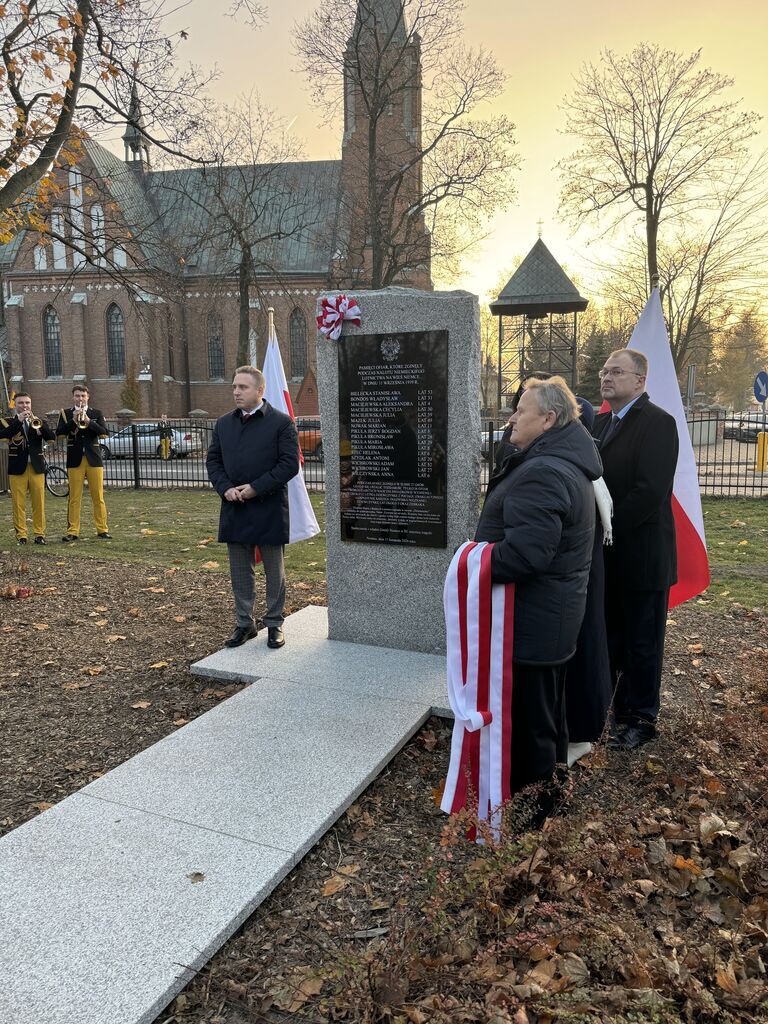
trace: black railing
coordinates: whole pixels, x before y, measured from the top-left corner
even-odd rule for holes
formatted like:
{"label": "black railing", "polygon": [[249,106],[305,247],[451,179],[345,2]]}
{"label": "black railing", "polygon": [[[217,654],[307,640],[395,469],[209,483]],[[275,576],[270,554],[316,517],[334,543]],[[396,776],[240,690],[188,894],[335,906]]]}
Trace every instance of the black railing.
{"label": "black railing", "polygon": [[[102,439],[101,447],[105,466],[104,480],[106,488],[201,489],[210,488],[205,464],[207,449],[213,433],[214,420],[176,419],[167,421],[171,431],[170,438],[163,438],[156,423],[135,423],[127,425],[108,420],[109,435]],[[316,451],[304,453],[304,472],[308,490],[324,491],[324,468],[321,447]],[[56,443],[48,444],[47,456],[50,464],[66,467],[65,439],[59,438]],[[313,439],[313,449],[318,447]]]}
{"label": "black railing", "polygon": [[[133,424],[128,427],[109,422],[110,434],[103,442],[106,487],[170,489],[177,488],[209,488],[205,459],[214,421],[174,420],[169,422],[173,431],[168,458],[153,424]],[[768,420],[755,414],[735,415],[704,413],[690,416],[688,425],[697,464],[701,494],[711,496],[768,497],[768,471],[760,471],[758,435],[764,430],[768,434]],[[308,490],[322,492],[326,488],[322,449],[315,434],[308,436],[303,467]],[[496,446],[506,424],[504,420],[483,420],[479,449],[482,459],[482,483],[487,483],[495,454]],[[64,467],[66,460],[63,438],[49,447],[49,463]]]}
{"label": "black railing", "polygon": [[[768,417],[753,412],[744,415],[705,412],[691,414],[687,421],[697,467],[701,495],[728,497],[768,497],[768,469],[758,466],[758,458],[761,447],[757,442],[760,432],[768,432]],[[482,427],[482,482],[487,484],[495,453],[496,445],[506,425],[505,421],[484,420]]]}

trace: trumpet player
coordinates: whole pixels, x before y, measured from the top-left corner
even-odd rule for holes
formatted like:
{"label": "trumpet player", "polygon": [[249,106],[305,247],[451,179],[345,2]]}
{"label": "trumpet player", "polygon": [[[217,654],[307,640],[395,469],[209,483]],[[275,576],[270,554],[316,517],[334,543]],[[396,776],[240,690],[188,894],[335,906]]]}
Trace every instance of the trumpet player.
{"label": "trumpet player", "polygon": [[102,411],[89,407],[89,389],[84,385],[75,385],[72,390],[73,406],[60,412],[56,434],[67,438],[67,470],[69,485],[66,534],[62,538],[64,543],[74,542],[79,538],[83,487],[87,479],[91,500],[94,525],[99,539],[110,540],[107,522],[107,511],[104,499],[103,477],[104,473],[99,438],[108,434]]}
{"label": "trumpet player", "polygon": [[17,541],[21,546],[28,543],[26,502],[28,492],[31,499],[33,531],[35,544],[45,544],[46,521],[45,512],[45,463],[43,448],[45,442],[54,439],[55,433],[48,424],[33,413],[31,397],[26,393],[20,392],[15,397],[15,414],[11,419],[0,418],[0,437],[9,439],[9,457],[8,468],[12,505],[13,524]]}

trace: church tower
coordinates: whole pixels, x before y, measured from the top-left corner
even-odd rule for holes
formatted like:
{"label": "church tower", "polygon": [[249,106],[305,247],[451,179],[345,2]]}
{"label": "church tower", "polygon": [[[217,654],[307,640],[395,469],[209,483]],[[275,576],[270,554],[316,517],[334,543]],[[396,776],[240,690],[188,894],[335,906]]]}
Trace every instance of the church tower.
{"label": "church tower", "polygon": [[150,170],[150,144],[145,132],[145,126],[140,102],[135,84],[132,91],[126,130],[122,136],[125,149],[125,162],[144,170]]}
{"label": "church tower", "polygon": [[355,24],[345,52],[344,127],[342,158],[343,215],[346,231],[342,274],[350,284],[388,283],[430,288],[430,239],[421,212],[411,212],[423,195],[421,152],[422,146],[422,94],[421,39],[406,23],[403,0],[358,0]]}

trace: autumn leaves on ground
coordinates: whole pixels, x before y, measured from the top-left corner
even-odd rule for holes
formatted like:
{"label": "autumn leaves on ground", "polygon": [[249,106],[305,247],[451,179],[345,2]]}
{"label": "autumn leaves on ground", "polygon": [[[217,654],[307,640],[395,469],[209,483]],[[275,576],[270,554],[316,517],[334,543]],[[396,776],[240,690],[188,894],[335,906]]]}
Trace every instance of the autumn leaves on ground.
{"label": "autumn leaves on ground", "polygon": [[[768,570],[768,516],[761,502],[710,502],[705,514],[717,581],[707,596],[671,614],[661,740],[634,756],[599,753],[574,773],[568,807],[540,833],[509,834],[502,846],[479,848],[465,842],[462,822],[448,822],[434,804],[448,757],[449,726],[433,719],[159,1019],[167,1024],[241,1024],[260,1021],[449,1022],[731,1022],[767,1020],[768,904],[768,691],[765,580]],[[113,495],[113,529],[122,539],[106,553],[93,540],[74,552],[57,547],[19,552],[4,533],[0,593],[26,586],[33,596],[0,601],[6,661],[0,679],[0,832],[8,831],[232,694],[234,687],[208,684],[189,675],[188,664],[220,647],[229,598],[222,551],[210,540],[209,502],[201,495]],[[325,600],[317,546],[302,554],[300,545],[290,554],[289,608]]]}

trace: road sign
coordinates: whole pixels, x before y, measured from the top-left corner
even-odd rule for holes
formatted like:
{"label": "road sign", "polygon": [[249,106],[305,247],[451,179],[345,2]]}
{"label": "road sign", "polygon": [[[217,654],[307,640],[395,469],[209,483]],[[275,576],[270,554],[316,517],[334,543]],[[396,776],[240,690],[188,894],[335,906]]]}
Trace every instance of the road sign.
{"label": "road sign", "polygon": [[758,402],[765,403],[768,401],[768,373],[765,371],[760,371],[755,378],[754,387],[754,393]]}

